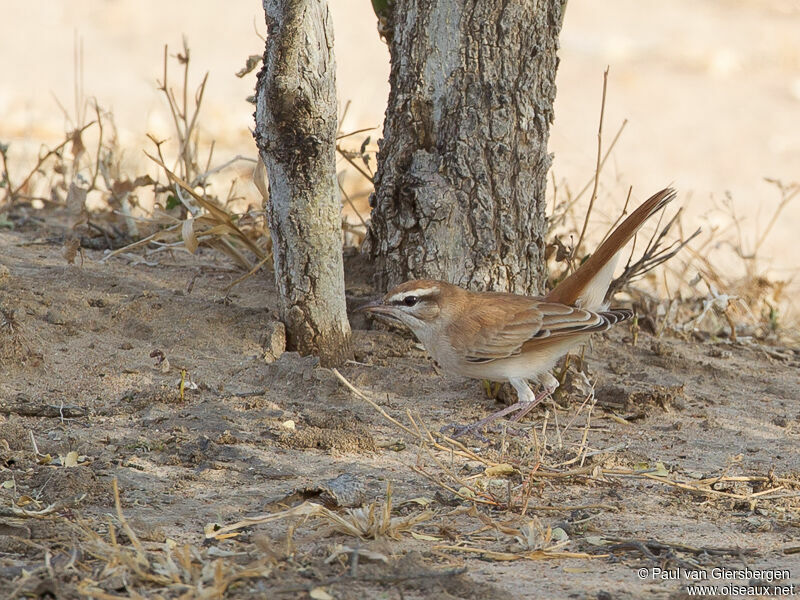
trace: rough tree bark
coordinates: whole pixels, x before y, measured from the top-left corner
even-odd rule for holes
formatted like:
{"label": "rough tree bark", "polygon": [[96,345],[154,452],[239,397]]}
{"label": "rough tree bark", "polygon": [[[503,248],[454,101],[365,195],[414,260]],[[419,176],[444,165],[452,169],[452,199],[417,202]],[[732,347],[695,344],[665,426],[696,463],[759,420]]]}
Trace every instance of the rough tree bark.
{"label": "rough tree bark", "polygon": [[529,293],[540,292],[545,276],[544,252],[546,176],[552,159],[547,150],[549,127],[553,119],[558,40],[566,0],[408,0],[391,4],[383,29],[388,33],[391,58],[391,89],[378,160],[372,216],[365,249],[376,262],[379,287],[385,288],[410,278],[434,277],[472,288]]}
{"label": "rough tree bark", "polygon": [[270,196],[267,209],[273,244],[275,276],[281,300],[281,316],[286,326],[288,346],[303,354],[318,354],[323,365],[331,366],[352,358],[349,323],[346,314],[342,252],[340,206],[336,189],[335,146],[337,122],[332,23],[326,0],[263,0],[267,27],[267,38],[263,67],[259,75],[256,92],[255,139],[268,173]]}

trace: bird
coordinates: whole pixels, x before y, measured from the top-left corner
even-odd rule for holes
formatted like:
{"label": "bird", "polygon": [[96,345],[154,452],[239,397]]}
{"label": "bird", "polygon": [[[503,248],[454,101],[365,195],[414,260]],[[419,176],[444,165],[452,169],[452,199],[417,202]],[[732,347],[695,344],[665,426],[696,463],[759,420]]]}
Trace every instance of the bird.
{"label": "bird", "polygon": [[[588,339],[592,333],[604,331],[634,315],[630,309],[609,307],[606,297],[616,264],[624,246],[647,220],[675,198],[676,191],[666,187],[642,203],[611,233],[581,266],[544,296],[530,296],[498,292],[474,292],[444,281],[429,279],[410,280],[395,286],[380,299],[361,306],[358,310],[404,325],[411,331],[443,371],[470,378],[510,383],[517,392],[518,402],[455,432],[456,437],[481,428],[498,418],[514,413],[513,420],[518,420],[558,387],[558,382],[550,372],[560,358]],[[526,382],[533,379],[540,383],[543,392],[536,396]]]}

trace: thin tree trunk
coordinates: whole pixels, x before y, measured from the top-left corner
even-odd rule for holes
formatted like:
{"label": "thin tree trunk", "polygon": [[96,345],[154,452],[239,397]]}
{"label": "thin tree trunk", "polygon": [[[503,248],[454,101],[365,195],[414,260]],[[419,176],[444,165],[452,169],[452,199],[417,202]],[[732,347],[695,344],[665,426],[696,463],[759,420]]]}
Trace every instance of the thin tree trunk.
{"label": "thin tree trunk", "polygon": [[472,288],[531,293],[541,291],[546,272],[544,254],[546,177],[552,159],[546,148],[553,115],[558,39],[566,0],[409,0],[393,3],[387,24],[392,64],[390,79],[391,89],[378,160],[372,216],[365,249],[376,262],[379,287],[385,288],[410,278],[435,277]]}
{"label": "thin tree trunk", "polygon": [[331,17],[325,0],[263,0],[267,26],[267,38],[263,69],[258,77],[255,139],[268,173],[270,194],[267,210],[273,242],[275,274],[289,346],[303,354],[318,354],[323,365],[339,364],[352,357],[349,325],[346,313],[343,272],[340,205],[336,189],[335,144],[337,125],[333,39]]}

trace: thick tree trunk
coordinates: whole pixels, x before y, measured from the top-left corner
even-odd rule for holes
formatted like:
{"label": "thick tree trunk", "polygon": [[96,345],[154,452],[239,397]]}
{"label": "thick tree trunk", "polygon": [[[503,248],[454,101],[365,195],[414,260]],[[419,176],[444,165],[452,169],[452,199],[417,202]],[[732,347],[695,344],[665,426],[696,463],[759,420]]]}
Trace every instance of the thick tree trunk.
{"label": "thick tree trunk", "polygon": [[546,145],[553,116],[558,40],[566,0],[410,0],[393,3],[387,24],[392,64],[390,79],[391,89],[378,160],[371,224],[365,249],[377,263],[379,287],[385,288],[410,278],[435,277],[472,288],[529,293],[540,291],[545,277],[544,243],[546,178],[551,161]]}
{"label": "thick tree trunk", "polygon": [[273,244],[275,274],[289,346],[303,354],[318,354],[323,365],[339,364],[352,357],[349,323],[346,316],[342,253],[340,206],[336,189],[335,140],[337,125],[333,36],[330,14],[325,0],[263,0],[268,33],[263,68],[258,77],[255,138],[268,173],[270,193],[267,209]]}

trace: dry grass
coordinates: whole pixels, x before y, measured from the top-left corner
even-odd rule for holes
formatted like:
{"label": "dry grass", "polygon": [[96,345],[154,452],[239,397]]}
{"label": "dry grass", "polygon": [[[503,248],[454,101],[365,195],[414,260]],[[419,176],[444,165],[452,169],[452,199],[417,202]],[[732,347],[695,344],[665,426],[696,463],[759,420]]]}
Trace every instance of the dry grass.
{"label": "dry grass", "polygon": [[[577,514],[581,511],[616,511],[620,508],[609,504],[581,505],[534,504],[531,499],[540,494],[542,487],[563,484],[617,488],[618,497],[632,497],[642,481],[653,482],[698,501],[718,503],[721,510],[777,510],[779,514],[800,515],[800,480],[795,476],[779,476],[773,472],[733,475],[728,474],[735,461],[717,475],[696,479],[671,473],[660,463],[620,467],[618,456],[606,467],[606,460],[625,448],[625,442],[606,448],[593,448],[589,434],[602,419],[627,422],[603,409],[596,409],[592,390],[582,404],[562,409],[554,404],[539,423],[514,432],[503,430],[496,441],[478,451],[428,428],[419,417],[406,412],[406,423],[390,415],[371,398],[334,371],[337,378],[353,393],[371,406],[417,448],[416,461],[407,466],[438,488],[443,498],[453,498],[461,505],[460,514],[467,514],[480,524],[477,529],[449,538],[455,543],[437,543],[445,540],[440,536],[425,536],[435,544],[434,549],[449,554],[464,554],[492,561],[537,560],[579,558],[607,558],[610,553],[633,553],[658,562],[699,566],[711,557],[753,555],[753,549],[713,547],[696,548],[653,540],[623,539],[603,534],[573,539],[562,529],[543,522],[531,513]],[[567,411],[567,415],[559,420],[558,413]]]}
{"label": "dry grass", "polygon": [[[224,557],[215,557],[211,550],[187,544],[180,545],[171,540],[155,545],[143,542],[129,524],[123,512],[116,479],[113,484],[117,520],[108,519],[106,535],[99,534],[89,522],[79,519],[72,526],[82,539],[79,544],[82,560],[71,567],[83,572],[74,589],[82,597],[101,600],[150,597],[193,599],[207,599],[222,598],[231,587],[242,580],[269,578],[274,568],[267,557],[241,563]],[[18,589],[25,587],[24,578]]]}
{"label": "dry grass", "polygon": [[[69,229],[64,236],[64,255],[72,263],[84,247],[108,249],[106,260],[119,256],[153,265],[160,255],[180,249],[194,252],[203,244],[225,254],[249,276],[270,261],[271,241],[262,206],[242,206],[236,178],[223,184],[222,174],[243,161],[255,164],[254,182],[268,202],[264,168],[256,159],[238,155],[214,166],[214,142],[205,143],[201,137],[202,105],[208,81],[206,72],[196,85],[191,82],[191,50],[184,38],[180,51],[172,56],[165,45],[161,77],[157,83],[174,128],[173,140],[151,139],[155,150],[149,154],[157,172],[130,172],[117,136],[113,116],[84,95],[81,82],[81,54],[76,47],[76,77],[74,114],[61,107],[70,126],[62,142],[42,152],[32,168],[20,176],[10,171],[8,146],[0,144],[0,160],[2,164],[0,215],[14,214],[16,220],[33,218],[35,207],[66,211]],[[705,233],[685,233],[680,210],[652,234],[640,258],[629,257],[622,276],[613,283],[611,291],[627,291],[642,316],[654,323],[653,333],[694,334],[737,341],[750,339],[777,343],[797,336],[794,309],[784,291],[788,282],[765,279],[765,260],[758,255],[784,209],[797,198],[800,186],[772,180],[780,196],[764,227],[748,233],[746,224],[727,204],[729,227],[704,227]],[[595,172],[575,195],[567,184],[552,179],[553,206],[548,245],[552,286],[583,260],[595,206],[600,204],[604,167],[627,124],[623,120],[606,148],[603,140],[605,101],[609,75],[605,72],[601,99]],[[371,194],[376,152],[372,128],[337,134],[337,154],[340,159],[339,184],[343,205],[344,245],[360,246],[366,234],[368,217],[367,197]],[[708,259],[712,247],[727,247],[743,268],[733,271],[718,268]],[[245,69],[236,75],[245,76],[259,63],[251,56]],[[213,189],[228,188],[224,198],[214,194]],[[340,122],[347,116],[349,101],[344,107]],[[619,219],[625,215],[631,190]],[[588,207],[581,203],[589,191]],[[666,293],[669,301],[657,300]],[[177,77],[170,71],[177,64]]]}
{"label": "dry grass", "polygon": [[[2,186],[6,194],[0,204],[0,213],[13,215],[19,223],[42,209],[66,212],[68,229],[65,233],[65,256],[71,263],[82,248],[107,249],[105,260],[121,254],[139,262],[152,263],[161,253],[181,249],[194,253],[199,245],[208,245],[226,254],[242,269],[251,270],[266,263],[270,254],[271,243],[262,207],[246,206],[243,212],[236,178],[220,186],[221,174],[242,161],[256,164],[256,159],[239,155],[214,166],[214,142],[204,143],[200,133],[201,109],[207,82],[207,73],[190,95],[191,52],[185,39],[182,49],[173,57],[180,69],[181,87],[176,91],[170,83],[171,59],[168,48],[164,48],[163,75],[157,86],[163,94],[174,128],[173,140],[160,140],[150,136],[156,156],[150,156],[166,178],[166,184],[157,173],[130,173],[117,137],[113,117],[77,88],[75,118],[64,111],[69,123],[75,123],[61,143],[42,152],[32,169],[25,175],[17,177],[10,171],[8,146],[0,147],[3,169]],[[218,187],[228,188],[227,196],[219,197],[211,191]],[[91,133],[95,134],[91,144],[87,136]],[[95,119],[86,122],[90,112]]]}
{"label": "dry grass", "polygon": [[226,526],[211,524],[206,527],[206,539],[226,539],[232,537],[232,532],[257,525],[297,518],[308,519],[313,518],[331,526],[334,531],[352,537],[362,539],[372,539],[385,538],[400,539],[404,533],[411,533],[416,525],[430,520],[435,515],[431,510],[425,510],[415,514],[400,516],[392,516],[392,489],[389,483],[385,499],[381,502],[373,502],[366,506],[345,509],[342,515],[319,504],[307,501],[292,508],[280,512],[248,518]]}
{"label": "dry grass", "polygon": [[[593,425],[592,419],[612,418],[616,421],[621,420],[603,411],[596,413],[593,389],[582,404],[566,409],[574,412],[562,427],[556,414],[561,410],[553,404],[552,412],[546,411],[541,423],[527,428],[527,435],[510,437],[509,431],[502,431],[499,444],[480,454],[468,449],[465,443],[429,429],[420,419],[408,413],[409,426],[392,417],[373,400],[333,369],[334,374],[350,391],[376,409],[380,415],[400,431],[410,436],[418,451],[417,464],[409,466],[438,486],[463,500],[507,512],[518,512],[523,517],[529,509],[531,494],[530,486],[538,480],[576,479],[588,482],[619,482],[625,479],[646,479],[710,498],[724,498],[747,502],[753,508],[760,502],[800,498],[800,482],[794,478],[782,478],[771,472],[765,475],[729,476],[723,473],[716,477],[695,480],[671,478],[662,465],[637,465],[633,468],[604,468],[601,458],[625,448],[623,444],[604,449],[589,446],[588,434]],[[455,457],[484,464],[483,472],[468,478],[460,476],[454,462]],[[753,488],[751,493],[737,493],[719,490],[719,486],[727,482],[745,482]],[[582,413],[584,421],[577,429],[573,429]],[[575,440],[567,442],[570,430]],[[574,455],[567,459],[561,458],[566,455]]]}
{"label": "dry grass", "polygon": [[[800,333],[791,300],[784,293],[788,281],[771,281],[763,275],[768,265],[758,254],[783,210],[800,194],[800,184],[767,179],[779,190],[780,199],[763,228],[748,232],[755,240],[748,243],[742,220],[735,213],[730,202],[725,203],[729,223],[727,227],[706,226],[702,228],[693,225],[686,234],[680,208],[662,228],[660,218],[639,258],[634,260],[637,244],[637,236],[623,272],[610,286],[608,298],[620,290],[628,292],[640,314],[656,324],[651,332],[660,336],[668,331],[680,335],[695,333],[704,338],[727,338],[732,341],[748,340],[777,343],[797,340]],[[589,257],[580,253],[597,198],[604,165],[625,127],[627,120],[622,122],[607,149],[603,151],[603,124],[608,75],[605,71],[598,131],[598,142],[595,172],[588,182],[574,195],[566,183],[559,184],[552,174],[553,209],[549,222],[551,239],[547,246],[551,277],[551,288]],[[741,269],[721,268],[708,259],[711,248],[727,247],[740,262]],[[608,228],[609,233],[626,214],[632,191],[629,187],[622,213]],[[587,209],[578,210],[582,196],[592,187]],[[564,243],[561,239],[578,240],[574,244]],[[638,280],[642,282],[636,288],[630,284]]]}
{"label": "dry grass", "polygon": [[[714,475],[694,479],[673,474],[662,463],[621,466],[617,453],[626,447],[624,443],[607,448],[594,448],[592,433],[606,419],[620,420],[597,406],[590,388],[583,403],[565,408],[553,404],[538,423],[524,427],[521,432],[503,431],[494,444],[479,450],[430,429],[420,417],[407,412],[397,419],[334,370],[341,384],[376,410],[417,452],[405,467],[431,482],[432,498],[420,497],[396,503],[390,483],[383,497],[358,508],[332,508],[308,501],[229,524],[207,524],[204,544],[145,540],[125,516],[117,483],[113,482],[114,516],[87,518],[78,514],[83,498],[72,498],[44,507],[24,498],[0,514],[5,520],[47,519],[74,533],[69,541],[39,541],[44,563],[15,578],[12,598],[30,593],[45,581],[59,581],[61,592],[102,600],[117,598],[219,598],[257,593],[307,593],[340,585],[398,583],[396,572],[358,571],[359,561],[391,567],[410,540],[449,562],[471,557],[493,562],[554,560],[604,560],[615,554],[659,564],[706,566],[719,557],[752,556],[752,548],[696,547],[653,539],[629,539],[595,528],[584,535],[575,535],[562,522],[589,523],[598,513],[625,510],[619,504],[541,503],[534,501],[547,488],[563,485],[592,487],[601,486],[626,498],[635,497],[643,482],[657,484],[682,499],[714,504],[722,511],[775,511],[800,523],[800,480],[773,473],[731,474],[736,460]],[[465,572],[463,568],[414,572],[413,578],[452,576]],[[313,577],[299,574],[310,565],[316,565]],[[327,550],[320,554],[325,539],[332,539]],[[458,517],[459,529],[447,525]],[[370,541],[381,542],[379,546],[361,546]],[[352,540],[342,544],[341,536]]]}
{"label": "dry grass", "polygon": [[[52,519],[64,522],[75,534],[70,553],[61,553],[56,549],[45,551],[45,566],[25,572],[16,582],[10,597],[15,598],[39,587],[42,576],[65,581],[64,592],[70,590],[82,597],[101,600],[151,598],[209,599],[228,597],[234,587],[248,581],[260,580],[263,594],[267,583],[274,585],[280,563],[297,560],[291,538],[303,523],[313,529],[328,525],[331,531],[358,539],[399,539],[433,517],[434,513],[428,510],[397,516],[393,516],[391,485],[383,501],[338,513],[318,504],[307,502],[280,512],[251,518],[223,527],[213,524],[206,526],[206,545],[180,544],[170,539],[160,543],[144,541],[130,524],[123,511],[116,478],[112,483],[116,515],[105,520],[88,520],[70,511],[80,505],[82,498],[76,498],[37,510],[15,507],[2,513],[0,517]],[[289,523],[286,540],[267,543],[263,538],[258,543],[264,548],[287,548],[287,554],[282,556],[273,551],[259,551],[248,544],[245,551],[236,539],[242,529],[278,522]],[[331,564],[342,554],[388,563],[390,559],[383,554],[358,547],[352,548],[337,544],[325,562]],[[238,547],[232,550],[228,548],[235,543]],[[356,569],[350,568],[351,577]]]}
{"label": "dry grass", "polygon": [[[74,580],[74,592],[89,598],[220,598],[246,582],[269,582],[278,570],[300,562],[289,552],[280,556],[245,546],[246,533],[272,524],[287,523],[286,541],[267,540],[275,547],[291,548],[291,537],[300,527],[355,539],[354,547],[338,545],[329,552],[328,565],[349,555],[351,580],[359,557],[388,563],[393,557],[359,547],[363,540],[393,541],[411,538],[446,557],[477,556],[490,561],[602,558],[613,552],[638,552],[652,561],[658,542],[596,536],[595,544],[572,538],[539,515],[619,509],[611,504],[535,504],[542,489],[562,483],[619,488],[647,482],[705,502],[751,510],[778,505],[800,523],[800,482],[769,472],[690,479],[669,472],[661,463],[621,466],[615,461],[625,442],[601,449],[591,435],[602,420],[628,424],[622,417],[597,406],[592,385],[565,367],[564,374],[583,380],[582,401],[565,410],[553,401],[537,424],[518,430],[501,430],[496,446],[480,450],[433,430],[415,413],[393,416],[334,370],[340,382],[374,409],[416,449],[415,461],[405,467],[431,483],[433,489],[455,507],[450,512],[429,510],[430,498],[415,499],[410,510],[398,510],[389,485],[385,497],[362,507],[338,510],[307,501],[282,511],[206,528],[206,545],[144,542],[124,516],[119,491],[114,483],[115,516],[104,520],[78,517],[74,511],[81,499],[72,499],[35,511],[16,505],[0,516],[17,519],[48,518],[64,523],[76,534],[75,552],[56,568],[56,548],[45,547],[43,566],[16,579],[14,595],[29,593],[40,575]],[[238,212],[236,182],[229,182],[227,197],[214,196],[212,184],[227,167],[246,159],[238,156],[213,167],[213,143],[205,147],[199,134],[206,77],[189,94],[190,52],[186,42],[177,57],[183,84],[177,93],[169,84],[169,53],[165,47],[163,77],[159,84],[176,129],[173,144],[153,138],[151,159],[157,170],[147,174],[126,172],[111,115],[93,102],[76,101],[76,116],[63,141],[40,155],[32,169],[18,176],[9,172],[8,146],[0,146],[3,170],[0,214],[9,224],[34,217],[38,210],[62,211],[68,223],[64,254],[74,260],[82,247],[106,247],[105,261],[120,256],[149,263],[178,248],[194,253],[202,243],[224,253],[249,276],[270,261],[270,241],[262,209],[250,207]],[[694,336],[735,342],[780,340],[790,329],[781,315],[783,283],[765,280],[759,251],[787,204],[797,198],[800,186],[775,183],[781,197],[765,227],[748,244],[742,220],[731,212],[730,230],[710,229],[702,236],[684,234],[679,212],[653,233],[640,260],[629,259],[623,277],[614,283],[639,307],[639,322],[651,320],[654,335]],[[581,253],[591,213],[601,191],[602,168],[625,127],[624,121],[606,150],[602,149],[602,114],[595,174],[577,195],[564,186],[553,185],[551,273],[566,271],[585,258]],[[363,201],[372,181],[374,154],[367,131],[339,133],[337,151],[344,164],[339,184],[351,219],[344,220],[345,243],[359,245],[367,228]],[[36,358],[35,339],[21,327],[12,310],[0,306],[0,338],[4,350]],[[707,260],[709,245],[726,243],[745,266],[743,278],[730,278]],[[455,534],[443,530],[452,516],[468,517],[476,529]],[[666,546],[683,555],[725,553],[728,549]],[[368,185],[354,194],[347,191],[345,168]],[[685,251],[657,276],[652,271],[685,246]],[[286,593],[319,589],[306,583],[277,590]],[[590,210],[579,211],[579,201],[591,187]],[[656,296],[663,280],[670,292],[668,301]],[[578,239],[572,246],[561,239]]]}

